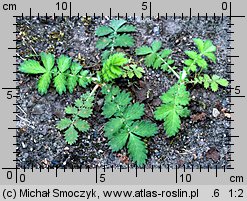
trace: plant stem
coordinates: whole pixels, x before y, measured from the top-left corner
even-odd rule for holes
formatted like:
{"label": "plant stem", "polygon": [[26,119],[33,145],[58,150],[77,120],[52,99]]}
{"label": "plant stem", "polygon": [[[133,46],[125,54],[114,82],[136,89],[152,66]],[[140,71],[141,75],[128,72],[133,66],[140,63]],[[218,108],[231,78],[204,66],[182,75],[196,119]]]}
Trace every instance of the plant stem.
{"label": "plant stem", "polygon": [[99,84],[96,84],[93,89],[89,95],[89,97],[93,95],[95,92],[100,86]]}
{"label": "plant stem", "polygon": [[162,57],[158,56],[168,67],[177,78],[180,79],[180,77],[178,73],[165,61]]}

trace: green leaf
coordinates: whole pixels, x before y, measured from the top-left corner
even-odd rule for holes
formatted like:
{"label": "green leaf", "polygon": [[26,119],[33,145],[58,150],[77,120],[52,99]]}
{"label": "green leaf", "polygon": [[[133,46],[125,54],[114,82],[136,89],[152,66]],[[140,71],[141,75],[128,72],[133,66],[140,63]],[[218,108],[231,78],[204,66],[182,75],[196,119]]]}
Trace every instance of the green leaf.
{"label": "green leaf", "polygon": [[199,54],[198,56],[197,52],[193,51],[185,51],[185,54],[189,56],[190,58],[194,60],[198,58]]}
{"label": "green leaf", "polygon": [[168,49],[164,49],[161,53],[161,57],[164,58],[168,57],[172,52],[172,50]]}
{"label": "green leaf", "polygon": [[208,65],[206,61],[202,58],[200,59],[199,59],[196,61],[198,65],[199,66],[204,69],[206,69]]}
{"label": "green leaf", "polygon": [[136,67],[136,65],[131,65],[134,71],[135,76],[140,79],[142,77],[142,73],[144,73],[145,72],[143,68],[141,67]]}
{"label": "green leaf", "polygon": [[151,45],[153,52],[157,52],[159,49],[160,51],[160,49],[162,45],[161,41],[156,41],[158,40],[154,41]]}
{"label": "green leaf", "polygon": [[119,77],[123,74],[123,71],[121,67],[125,64],[128,63],[128,59],[124,57],[126,56],[125,55],[121,53],[116,53],[112,55],[104,62],[103,66],[102,71],[103,78],[107,81],[111,81],[109,80],[115,79]]}
{"label": "green leaf", "polygon": [[39,78],[37,86],[38,90],[38,92],[42,95],[46,94],[50,84],[51,80],[52,77],[51,72],[47,72],[45,73]]}
{"label": "green leaf", "polygon": [[131,25],[125,25],[123,26],[116,31],[118,32],[135,32],[136,31],[135,26]]}
{"label": "green leaf", "polygon": [[157,58],[154,63],[153,66],[154,69],[158,69],[161,65],[163,62],[161,59],[162,58]]}
{"label": "green leaf", "polygon": [[156,53],[152,53],[148,55],[147,55],[145,59],[145,63],[147,67],[149,67],[153,66],[155,61],[157,57],[157,54]]}
{"label": "green leaf", "polygon": [[76,75],[81,71],[82,67],[79,63],[76,62],[72,62],[72,64],[70,68],[71,69],[71,73],[74,75]]}
{"label": "green leaf", "polygon": [[228,82],[226,79],[219,79],[218,78],[217,83],[222,86],[227,87],[229,83]]}
{"label": "green leaf", "polygon": [[130,104],[131,100],[130,94],[129,92],[121,91],[118,95],[117,93],[117,97],[116,95],[114,102],[115,100],[115,103],[121,106],[128,106],[126,105]]}
{"label": "green leaf", "polygon": [[138,103],[135,103],[127,107],[123,115],[126,120],[131,120],[140,119],[144,114],[144,104],[141,104],[137,102]]}
{"label": "green leaf", "polygon": [[56,128],[60,130],[63,130],[67,128],[71,125],[72,121],[70,119],[66,118],[62,119],[61,119],[57,125]]}
{"label": "green leaf", "polygon": [[157,107],[154,113],[154,116],[156,120],[164,120],[164,127],[166,131],[166,133],[169,137],[173,136],[179,131],[181,122],[180,117],[184,117],[189,114],[188,113],[188,109],[183,107],[184,106],[188,105],[189,103],[190,98],[189,97],[190,95],[188,91],[186,91],[186,87],[184,84],[180,83],[173,86],[165,93],[161,96],[161,99],[163,103],[161,106]]}
{"label": "green leaf", "polygon": [[124,131],[120,131],[120,132],[115,134],[110,140],[108,143],[110,146],[113,152],[114,151],[118,151],[124,147],[127,141],[128,137],[128,132]]}
{"label": "green leaf", "polygon": [[144,165],[147,158],[147,149],[145,143],[138,137],[134,135],[130,135],[129,137],[129,141],[127,147],[128,147],[128,151],[133,161],[136,162],[138,166],[140,166]]}
{"label": "green leaf", "polygon": [[103,63],[108,59],[111,54],[111,52],[107,50],[106,50],[102,53],[101,58],[102,56],[102,61]]}
{"label": "green leaf", "polygon": [[78,81],[79,85],[82,87],[86,88],[86,87],[90,82],[91,84],[91,80],[86,76],[88,76],[88,72],[90,71],[85,70],[83,71],[81,71]]}
{"label": "green leaf", "polygon": [[46,69],[45,68],[41,66],[39,62],[34,60],[26,60],[22,63],[21,64],[19,70],[24,73],[33,74],[42,74],[46,72]]}
{"label": "green leaf", "polygon": [[130,47],[134,46],[134,40],[132,36],[128,34],[124,34],[120,35],[117,35],[117,38],[116,36],[114,46],[117,47]]}
{"label": "green leaf", "polygon": [[84,107],[79,109],[81,110],[78,112],[78,116],[83,117],[81,118],[86,118],[90,117],[92,113],[92,110],[93,109]]}
{"label": "green leaf", "polygon": [[76,107],[68,106],[65,108],[65,113],[68,114],[77,114],[78,111]]}
{"label": "green leaf", "polygon": [[58,68],[61,73],[65,72],[68,68],[69,70],[69,68],[71,64],[71,58],[67,56],[63,55],[61,55],[57,60]]}
{"label": "green leaf", "polygon": [[74,124],[74,125],[79,131],[84,132],[88,131],[90,127],[87,121],[79,119],[80,120],[77,120]]}
{"label": "green leaf", "polygon": [[180,128],[181,121],[177,112],[176,111],[175,107],[172,105],[165,105],[167,106],[166,110],[167,112],[166,117],[166,121],[164,123],[164,127],[168,136],[170,137],[175,135],[178,131]]}
{"label": "green leaf", "polygon": [[102,114],[107,118],[109,118],[113,116],[117,111],[117,109],[115,105],[111,103],[105,103],[103,107],[103,111]]}
{"label": "green leaf", "polygon": [[142,120],[144,121],[138,121],[134,122],[130,129],[130,132],[132,132],[142,137],[149,137],[154,136],[157,132],[158,130],[156,124],[149,122],[151,121],[146,121]]}
{"label": "green leaf", "polygon": [[192,65],[194,62],[192,59],[188,59],[184,61],[184,64],[188,66]]}
{"label": "green leaf", "polygon": [[105,36],[113,32],[113,29],[108,26],[102,26],[98,27],[95,33],[96,35],[100,37],[101,36]]}
{"label": "green leaf", "polygon": [[61,73],[57,75],[54,79],[54,85],[56,89],[56,90],[59,94],[60,95],[64,92],[66,92],[66,82],[67,84],[65,76],[63,73]]}
{"label": "green leaf", "polygon": [[45,52],[41,52],[43,53],[40,53],[41,59],[46,69],[46,70],[50,72],[51,70],[54,66],[55,60],[55,56],[52,54],[51,53],[47,54]]}
{"label": "green leaf", "polygon": [[104,131],[107,138],[108,137],[110,139],[114,138],[113,137],[113,134],[117,133],[121,128],[123,125],[123,120],[120,118],[113,118],[111,119],[106,123],[104,127]]}
{"label": "green leaf", "polygon": [[79,108],[83,106],[83,101],[80,99],[76,99],[75,102],[75,106]]}
{"label": "green leaf", "polygon": [[70,126],[65,132],[65,139],[67,143],[71,145],[75,143],[78,138],[78,133],[74,128],[74,126]]}
{"label": "green leaf", "polygon": [[192,40],[195,42],[195,43],[200,53],[204,52],[203,51],[204,45],[204,41],[202,39],[196,38]]}
{"label": "green leaf", "polygon": [[212,91],[215,92],[218,90],[218,86],[217,82],[213,81],[212,81],[210,86],[211,86]]}
{"label": "green leaf", "polygon": [[216,63],[216,55],[215,57],[214,53],[208,52],[210,53],[204,53],[204,55],[215,63]]}
{"label": "green leaf", "polygon": [[72,93],[74,90],[77,84],[78,77],[75,75],[68,75],[67,86],[70,93]]}
{"label": "green leaf", "polygon": [[212,42],[213,41],[207,40],[204,42],[203,54],[211,52],[215,52],[216,50],[216,46],[213,45]]}
{"label": "green leaf", "polygon": [[147,46],[142,46],[136,49],[136,55],[145,55],[149,54],[153,52],[151,48]]}
{"label": "green leaf", "polygon": [[105,38],[100,38],[96,43],[96,48],[100,49],[104,49],[105,48],[110,44],[112,40],[109,38],[103,37]]}
{"label": "green leaf", "polygon": [[197,66],[195,65],[190,65],[190,69],[192,72],[196,72],[197,68]]}
{"label": "green leaf", "polygon": [[118,19],[120,20],[112,20],[110,23],[110,27],[112,27],[116,32],[124,23],[125,25],[126,21],[122,19]]}

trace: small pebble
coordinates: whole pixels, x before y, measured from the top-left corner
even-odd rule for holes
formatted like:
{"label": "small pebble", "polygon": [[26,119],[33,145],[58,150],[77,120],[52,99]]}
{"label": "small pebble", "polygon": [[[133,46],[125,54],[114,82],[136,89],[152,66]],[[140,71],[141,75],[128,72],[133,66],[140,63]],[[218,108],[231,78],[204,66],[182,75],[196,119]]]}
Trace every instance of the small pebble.
{"label": "small pebble", "polygon": [[219,109],[213,108],[213,112],[212,113],[213,117],[217,118],[219,116],[220,112],[217,110]]}

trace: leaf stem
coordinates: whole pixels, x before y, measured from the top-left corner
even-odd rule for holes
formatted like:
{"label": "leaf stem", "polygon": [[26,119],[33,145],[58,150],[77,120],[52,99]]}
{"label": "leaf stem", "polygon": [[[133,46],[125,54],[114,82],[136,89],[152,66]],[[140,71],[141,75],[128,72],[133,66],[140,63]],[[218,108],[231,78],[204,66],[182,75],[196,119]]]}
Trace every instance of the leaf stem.
{"label": "leaf stem", "polygon": [[178,73],[166,62],[163,58],[158,55],[158,56],[163,62],[163,64],[164,62],[167,66],[178,79],[180,79],[180,77]]}

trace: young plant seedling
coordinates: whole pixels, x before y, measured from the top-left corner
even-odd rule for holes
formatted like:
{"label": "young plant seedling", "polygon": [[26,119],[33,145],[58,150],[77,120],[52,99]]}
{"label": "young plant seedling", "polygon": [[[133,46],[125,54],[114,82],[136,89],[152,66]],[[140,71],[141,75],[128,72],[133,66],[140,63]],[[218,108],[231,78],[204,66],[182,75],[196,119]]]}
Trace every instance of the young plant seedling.
{"label": "young plant seedling", "polygon": [[[132,62],[131,56],[123,52],[117,52],[114,48],[118,47],[123,48],[134,46],[134,39],[129,33],[135,32],[135,27],[132,25],[127,25],[125,20],[121,19],[119,20],[112,20],[109,25],[100,26],[96,30],[96,36],[100,37],[96,44],[96,48],[103,50],[102,57],[102,69],[96,72],[91,72],[84,70],[82,66],[74,61],[68,56],[62,55],[56,59],[54,55],[42,52],[40,55],[42,63],[34,60],[25,60],[20,66],[20,71],[24,73],[41,75],[37,83],[38,92],[42,95],[46,94],[51,83],[53,81],[56,91],[61,95],[67,91],[72,93],[78,85],[85,88],[90,84],[94,84],[92,91],[88,91],[75,101],[74,105],[65,107],[66,118],[60,120],[57,125],[57,129],[65,132],[65,141],[71,145],[77,142],[79,132],[87,132],[90,126],[87,120],[93,114],[93,103],[95,98],[95,94],[98,88],[102,87],[101,91],[104,96],[104,104],[102,109],[104,117],[108,120],[104,127],[105,136],[109,139],[108,143],[114,153],[126,147],[131,158],[139,166],[145,165],[147,157],[147,145],[144,140],[155,135],[158,129],[156,125],[150,121],[142,119],[144,112],[144,105],[137,102],[133,103],[129,92],[121,91],[118,86],[113,86],[116,79],[121,77],[130,79],[134,77],[141,78],[144,72],[143,68],[136,65],[137,62]],[[166,72],[171,73],[179,80],[170,89],[162,94],[161,98],[162,104],[155,109],[154,114],[155,119],[164,121],[164,129],[169,137],[174,136],[178,133],[181,126],[181,118],[189,117],[190,111],[188,106],[190,101],[190,94],[186,87],[187,84],[201,84],[206,89],[210,88],[214,92],[218,90],[219,85],[224,87],[228,86],[228,81],[217,75],[202,74],[208,70],[209,61],[216,63],[216,58],[215,54],[216,48],[210,40],[193,39],[197,49],[196,51],[184,51],[188,58],[183,62],[184,66],[182,70],[178,72],[171,55],[173,50],[162,48],[162,43],[157,40],[152,43],[150,47],[143,46],[136,49],[136,55],[141,56],[145,56],[145,66],[160,69]],[[91,76],[95,73],[96,77]]]}
{"label": "young plant seedling", "polygon": [[143,138],[152,137],[157,133],[157,126],[149,121],[145,120],[141,120],[141,118],[144,114],[144,105],[137,102],[133,104],[131,103],[132,97],[131,99],[130,93],[124,91],[120,91],[119,87],[113,87],[109,85],[105,85],[102,89],[102,93],[105,94],[105,100],[102,113],[105,117],[109,119],[104,128],[105,135],[109,140],[108,144],[113,151],[118,151],[127,145],[128,152],[133,161],[137,163],[138,166],[142,166],[146,162],[147,156],[147,146],[145,142],[143,142]]}
{"label": "young plant seedling", "polygon": [[42,52],[40,54],[41,60],[44,66],[44,68],[38,61],[32,60],[25,60],[20,66],[19,70],[24,73],[31,74],[42,74],[38,81],[37,88],[38,88],[38,92],[42,95],[46,94],[49,87],[52,79],[57,92],[61,95],[66,91],[66,87],[71,94],[77,85],[85,88],[92,80],[87,70],[82,70],[82,66],[75,62],[71,62],[71,58],[64,55],[61,55],[57,60],[57,66],[55,66],[55,56],[49,53],[49,54]]}
{"label": "young plant seedling", "polygon": [[[151,47],[145,46],[140,47],[136,49],[136,55],[145,55],[145,63],[148,67],[152,67],[155,69],[160,68],[165,71],[171,72],[178,78],[178,82],[173,86],[166,92],[161,95],[162,105],[156,108],[154,114],[155,120],[164,120],[164,128],[168,137],[175,136],[178,132],[181,126],[181,118],[189,116],[190,112],[187,106],[188,106],[190,99],[190,93],[186,89],[186,84],[192,83],[195,84],[202,84],[207,90],[210,86],[213,92],[218,91],[218,85],[224,86],[224,87],[228,86],[228,80],[221,78],[217,75],[213,75],[211,78],[208,74],[201,75],[202,72],[208,70],[208,63],[207,59],[216,62],[216,58],[215,54],[216,48],[209,39],[205,41],[198,39],[193,39],[198,51],[185,51],[185,53],[189,58],[184,61],[185,66],[181,72],[179,73],[176,72],[177,67],[171,66],[174,62],[170,57],[171,50],[167,49],[161,50],[162,45],[160,41],[154,41],[151,45]],[[193,79],[189,78],[194,75]]]}

